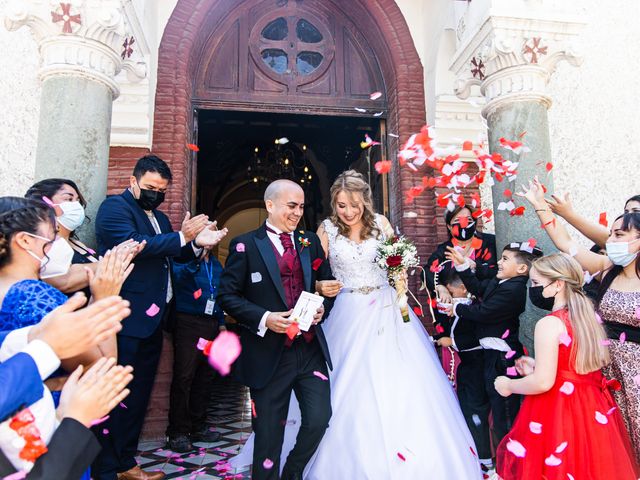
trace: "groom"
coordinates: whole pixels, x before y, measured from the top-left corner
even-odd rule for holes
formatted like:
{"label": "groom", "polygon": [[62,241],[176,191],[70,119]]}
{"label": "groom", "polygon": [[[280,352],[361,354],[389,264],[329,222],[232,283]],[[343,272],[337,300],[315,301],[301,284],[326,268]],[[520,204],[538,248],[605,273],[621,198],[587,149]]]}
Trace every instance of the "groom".
{"label": "groom", "polygon": [[326,430],[331,414],[330,391],[327,366],[331,367],[329,353],[320,322],[324,313],[324,308],[319,309],[314,318],[314,325],[306,332],[295,333],[295,326],[289,316],[302,291],[315,292],[315,280],[331,279],[331,274],[320,240],[314,232],[295,230],[303,214],[304,193],[300,186],[290,180],[276,180],[267,187],[264,197],[268,216],[266,223],[256,230],[234,238],[231,242],[224,272],[221,278],[218,299],[223,309],[243,327],[239,333],[243,351],[234,366],[234,376],[242,383],[250,387],[253,411],[252,425],[255,435],[252,478],[256,480],[277,480],[280,467],[280,457],[291,392],[295,392],[301,411],[301,425],[295,446],[288,456],[282,474],[282,480],[302,479],[302,471],[317,448]]}

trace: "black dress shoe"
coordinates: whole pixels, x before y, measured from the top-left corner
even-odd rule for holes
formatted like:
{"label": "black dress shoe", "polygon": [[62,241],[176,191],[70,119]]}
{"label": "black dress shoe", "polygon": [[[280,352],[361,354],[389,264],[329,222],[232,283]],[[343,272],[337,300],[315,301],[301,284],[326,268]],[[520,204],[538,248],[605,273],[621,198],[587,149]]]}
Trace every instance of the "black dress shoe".
{"label": "black dress shoe", "polygon": [[220,433],[216,431],[210,430],[208,428],[192,434],[191,439],[192,442],[199,442],[210,443],[217,442],[220,438]]}
{"label": "black dress shoe", "polygon": [[187,435],[178,435],[174,437],[169,437],[167,444],[167,448],[175,452],[180,453],[185,453],[194,450],[194,448],[192,444]]}

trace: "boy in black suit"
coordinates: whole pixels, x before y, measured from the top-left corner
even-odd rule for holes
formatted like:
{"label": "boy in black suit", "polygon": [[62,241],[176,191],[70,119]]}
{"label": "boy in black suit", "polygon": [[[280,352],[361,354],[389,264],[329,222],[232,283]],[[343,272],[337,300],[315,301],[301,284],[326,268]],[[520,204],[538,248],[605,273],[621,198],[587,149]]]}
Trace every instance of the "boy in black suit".
{"label": "boy in black suit", "polygon": [[[491,446],[488,420],[490,408],[489,399],[485,389],[483,366],[483,350],[479,342],[473,322],[460,321],[459,317],[455,316],[451,320],[450,336],[441,337],[437,342],[440,346],[454,348],[460,360],[456,374],[456,391],[460,406],[476,446],[478,457],[482,465],[488,469],[492,468],[492,461]],[[454,269],[450,269],[443,279],[443,283],[451,295],[454,309],[457,304],[471,305],[475,300],[468,291],[459,275]]]}
{"label": "boy in black suit", "polygon": [[515,242],[507,245],[503,250],[498,265],[498,273],[494,279],[479,281],[470,270],[463,256],[453,248],[449,248],[447,256],[452,260],[459,275],[467,289],[480,300],[477,304],[468,305],[458,304],[452,308],[451,314],[460,318],[459,322],[473,322],[479,342],[483,349],[483,363],[485,390],[489,399],[493,421],[493,436],[496,446],[511,428],[519,409],[521,400],[520,396],[501,397],[494,388],[494,381],[499,376],[508,374],[507,369],[514,366],[514,360],[523,354],[523,349],[518,339],[519,315],[524,312],[526,304],[528,275],[533,259],[542,256],[542,251],[529,242],[519,243]]}

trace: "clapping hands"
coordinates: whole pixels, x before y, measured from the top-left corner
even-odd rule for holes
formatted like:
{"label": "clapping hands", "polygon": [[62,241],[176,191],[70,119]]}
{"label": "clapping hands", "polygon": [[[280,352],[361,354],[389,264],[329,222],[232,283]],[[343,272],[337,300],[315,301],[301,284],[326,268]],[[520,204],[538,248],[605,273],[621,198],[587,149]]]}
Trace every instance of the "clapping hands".
{"label": "clapping hands", "polygon": [[133,259],[145,246],[146,242],[141,243],[131,240],[118,244],[114,249],[107,251],[98,263],[95,273],[89,268],[85,268],[89,281],[89,286],[94,300],[97,300],[119,294],[121,289],[122,285],[134,268]]}
{"label": "clapping hands", "polygon": [[228,228],[223,228],[222,230],[218,230],[217,225],[217,221],[214,221],[202,230],[198,234],[195,238],[194,242],[196,247],[205,248],[211,248],[217,244],[226,236],[228,232]]}

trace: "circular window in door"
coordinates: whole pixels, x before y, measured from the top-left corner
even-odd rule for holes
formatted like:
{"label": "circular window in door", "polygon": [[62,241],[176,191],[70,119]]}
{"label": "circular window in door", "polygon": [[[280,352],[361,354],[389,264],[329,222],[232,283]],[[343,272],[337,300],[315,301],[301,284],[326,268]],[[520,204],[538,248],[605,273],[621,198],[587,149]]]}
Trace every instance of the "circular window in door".
{"label": "circular window in door", "polygon": [[252,31],[250,38],[250,49],[253,57],[260,70],[273,80],[293,86],[309,83],[320,77],[327,69],[334,57],[334,42],[327,27],[314,15],[309,12],[304,12],[297,8],[285,8],[267,15],[257,22]]}

